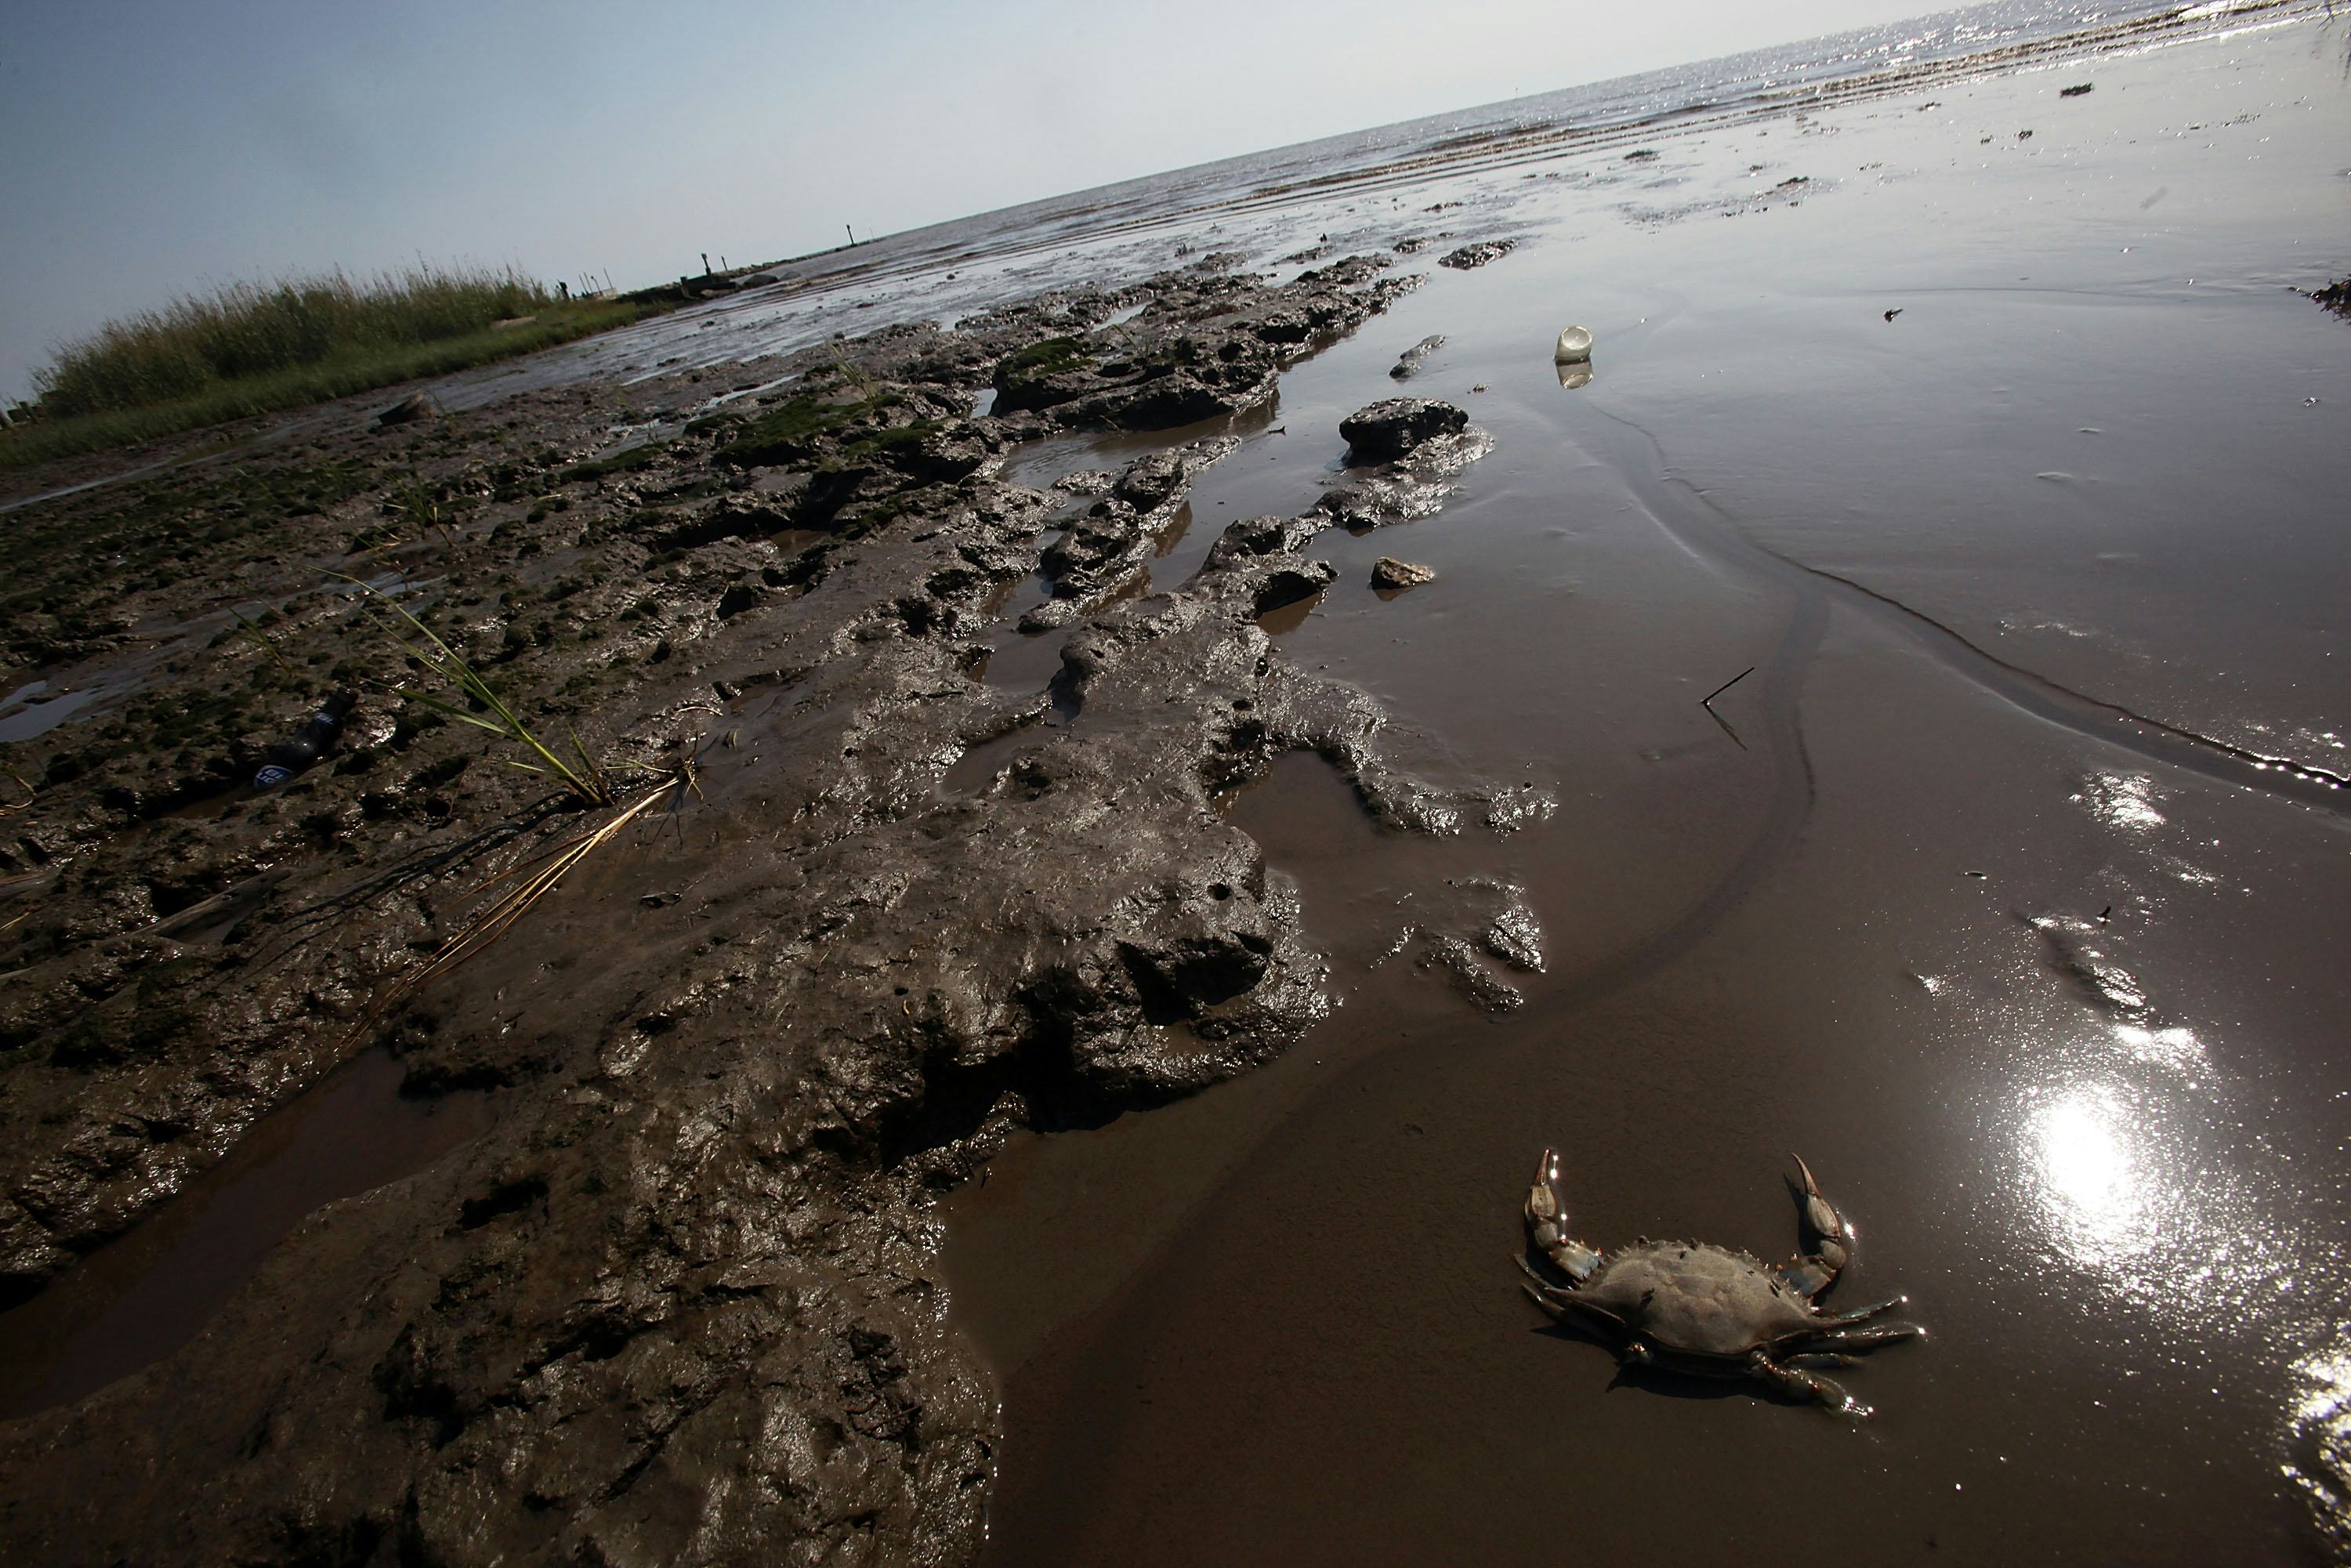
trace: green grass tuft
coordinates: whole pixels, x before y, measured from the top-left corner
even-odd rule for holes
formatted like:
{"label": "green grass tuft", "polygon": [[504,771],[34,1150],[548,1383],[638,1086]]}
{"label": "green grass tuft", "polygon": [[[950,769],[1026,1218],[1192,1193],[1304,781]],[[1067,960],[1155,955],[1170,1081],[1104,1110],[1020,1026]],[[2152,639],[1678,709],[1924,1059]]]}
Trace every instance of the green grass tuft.
{"label": "green grass tuft", "polygon": [[[537,764],[501,758],[508,767],[556,778],[582,805],[608,805],[612,798],[601,773],[574,733],[570,737],[577,766],[566,760],[538,737],[468,663],[405,607],[361,580],[337,573],[407,622],[420,641],[411,639],[387,624],[386,632],[406,655],[468,699],[465,706],[392,683],[371,679],[370,683],[443,716],[490,731],[517,743],[540,758]],[[471,710],[477,706],[489,716]]]}

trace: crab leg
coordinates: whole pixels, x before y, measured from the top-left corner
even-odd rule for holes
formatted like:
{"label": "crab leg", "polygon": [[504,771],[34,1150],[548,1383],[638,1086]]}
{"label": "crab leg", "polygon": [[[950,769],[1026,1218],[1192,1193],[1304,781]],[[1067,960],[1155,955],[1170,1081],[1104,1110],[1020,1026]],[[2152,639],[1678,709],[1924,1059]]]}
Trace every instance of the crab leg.
{"label": "crab leg", "polygon": [[1559,1160],[1555,1150],[1546,1148],[1541,1156],[1523,1214],[1530,1246],[1577,1284],[1589,1279],[1601,1260],[1601,1253],[1567,1236],[1565,1208],[1558,1192]]}
{"label": "crab leg", "polygon": [[1867,1322],[1886,1312],[1908,1305],[1907,1296],[1899,1296],[1865,1307],[1845,1312],[1821,1315],[1817,1321],[1825,1328],[1841,1328]]}
{"label": "crab leg", "polygon": [[[1519,1265],[1531,1282],[1521,1288],[1549,1313],[1561,1321],[1587,1322],[1593,1309],[1577,1298],[1573,1291],[1552,1283],[1532,1264],[1521,1258]],[[1584,1316],[1570,1317],[1571,1310],[1582,1312]]]}
{"label": "crab leg", "polygon": [[1866,1416],[1869,1408],[1857,1403],[1843,1386],[1826,1376],[1799,1367],[1773,1362],[1760,1350],[1749,1358],[1748,1365],[1750,1375],[1798,1398],[1815,1400],[1837,1413]]}
{"label": "crab leg", "polygon": [[1530,1284],[1522,1287],[1527,1296],[1555,1322],[1590,1331],[1595,1326],[1590,1309],[1577,1310],[1582,1306],[1568,1292],[1552,1286]]}
{"label": "crab leg", "polygon": [[1816,1298],[1827,1291],[1850,1260],[1853,1245],[1852,1230],[1823,1193],[1801,1156],[1793,1156],[1802,1177],[1801,1185],[1792,1182],[1798,1202],[1800,1217],[1800,1254],[1775,1270],[1788,1285],[1808,1299]]}
{"label": "crab leg", "polygon": [[1815,1347],[1825,1347],[1830,1349],[1864,1348],[1878,1344],[1924,1336],[1925,1330],[1916,1324],[1895,1323],[1855,1328],[1837,1329],[1808,1337],[1804,1342],[1809,1351]]}
{"label": "crab leg", "polygon": [[1563,1322],[1579,1321],[1572,1318],[1570,1309],[1566,1303],[1554,1300],[1545,1292],[1555,1288],[1530,1284],[1521,1287],[1530,1299],[1555,1320]]}

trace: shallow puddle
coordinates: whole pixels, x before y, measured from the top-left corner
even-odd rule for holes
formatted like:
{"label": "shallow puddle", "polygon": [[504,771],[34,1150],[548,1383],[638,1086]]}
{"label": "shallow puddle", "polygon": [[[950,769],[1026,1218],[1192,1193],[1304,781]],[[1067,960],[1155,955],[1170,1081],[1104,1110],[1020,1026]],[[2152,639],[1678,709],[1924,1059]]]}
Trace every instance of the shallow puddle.
{"label": "shallow puddle", "polygon": [[386,1052],[373,1050],[356,1059],[294,1103],[265,1118],[225,1160],[130,1232],[91,1253],[27,1301],[0,1314],[0,1418],[15,1417],[81,1397],[167,1356],[195,1337],[223,1303],[257,1270],[275,1246],[316,1209],[419,1171],[487,1127],[487,1097],[469,1091],[432,1101],[402,1096],[402,1068]]}

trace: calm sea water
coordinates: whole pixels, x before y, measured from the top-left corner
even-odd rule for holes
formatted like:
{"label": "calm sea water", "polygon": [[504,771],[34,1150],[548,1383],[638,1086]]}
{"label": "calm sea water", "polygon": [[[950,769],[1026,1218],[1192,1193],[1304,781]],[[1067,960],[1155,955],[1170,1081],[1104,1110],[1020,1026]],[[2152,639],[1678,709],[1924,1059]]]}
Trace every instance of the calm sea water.
{"label": "calm sea water", "polygon": [[1168,172],[977,215],[893,238],[912,239],[1074,233],[1112,221],[1230,200],[1270,188],[1346,175],[1416,152],[1440,152],[1495,137],[1554,130],[1622,127],[1719,110],[1787,91],[1958,58],[2139,18],[2168,16],[2223,17],[2241,6],[2053,3],[2043,0],[1998,2],[1466,109]]}
{"label": "calm sea water", "polygon": [[[447,407],[470,407],[530,386],[589,379],[622,382],[794,352],[831,336],[926,319],[946,322],[1058,286],[1126,284],[1162,269],[1176,256],[1217,249],[1265,266],[1343,224],[1343,211],[1374,183],[1385,190],[1656,136],[1660,138],[1867,91],[2001,68],[2065,39],[2095,50],[2211,36],[2293,7],[2280,0],[2184,5],[2093,5],[2078,0],[2003,1],[1437,115],[1167,172],[946,222],[778,264],[768,269],[785,287],[753,289],[510,366],[460,375],[439,390]],[[1387,235],[1344,237],[1384,246]]]}

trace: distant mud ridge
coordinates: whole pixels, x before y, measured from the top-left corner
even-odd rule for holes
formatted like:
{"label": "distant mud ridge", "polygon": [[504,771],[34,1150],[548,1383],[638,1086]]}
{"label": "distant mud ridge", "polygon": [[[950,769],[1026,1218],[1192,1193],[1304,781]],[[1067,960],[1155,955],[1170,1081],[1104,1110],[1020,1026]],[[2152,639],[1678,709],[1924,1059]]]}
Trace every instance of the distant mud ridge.
{"label": "distant mud ridge", "polygon": [[[107,709],[9,747],[30,798],[4,824],[0,1276],[14,1299],[76,1288],[76,1259],[133,1226],[352,1051],[387,1040],[413,1094],[487,1096],[489,1132],[402,1180],[315,1214],[185,1351],[91,1397],[0,1428],[0,1536],[13,1560],[57,1562],[959,1561],[976,1551],[993,1470],[994,1397],[943,1313],[927,1194],[967,1178],[1011,1128],[1083,1125],[1194,1091],[1274,1056],[1326,1010],[1324,961],[1301,940],[1295,892],[1214,804],[1289,750],[1319,751],[1396,831],[1505,829],[1550,809],[1534,793],[1433,789],[1385,763],[1375,702],[1285,665],[1256,619],[1332,576],[1308,550],[1344,507],[1235,524],[1182,588],[1121,600],[1198,469],[1231,448],[1212,434],[1130,464],[1084,517],[1047,529],[1065,499],[998,476],[1012,445],[1059,431],[1185,426],[1265,403],[1282,366],[1349,331],[1417,280],[1353,257],[1278,287],[1209,261],[1119,292],[1054,293],[957,326],[899,329],[746,371],[743,395],[691,422],[643,407],[650,441],[600,453],[611,392],[537,392],[460,419],[344,434],[264,460],[139,481],[20,511],[8,655],[68,687],[108,682]],[[698,757],[697,792],[661,805],[480,957],[378,1018],[391,988],[479,906],[473,892],[593,821],[486,755],[482,733],[390,697],[375,681],[417,680],[333,571],[371,580],[448,639],[519,712],[624,762]],[[1045,690],[991,687],[980,642],[1012,586],[1043,570],[1062,664]],[[340,747],[275,793],[244,788],[263,751],[338,685],[362,693]],[[1440,463],[1405,454],[1349,494],[1429,497]],[[1483,449],[1475,432],[1448,437],[1456,467]]]}

